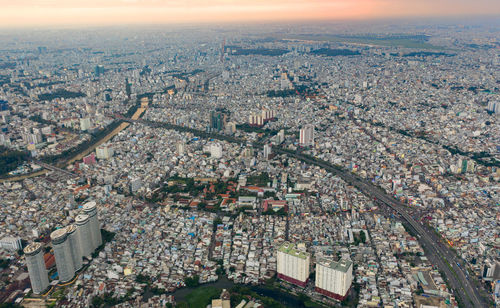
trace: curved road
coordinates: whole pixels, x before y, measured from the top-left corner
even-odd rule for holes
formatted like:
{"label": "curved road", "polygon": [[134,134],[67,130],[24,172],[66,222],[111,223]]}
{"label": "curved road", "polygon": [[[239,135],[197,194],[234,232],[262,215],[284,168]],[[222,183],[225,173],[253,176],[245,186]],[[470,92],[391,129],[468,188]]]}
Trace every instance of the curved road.
{"label": "curved road", "polygon": [[307,163],[318,166],[339,176],[368,196],[372,197],[379,203],[387,205],[399,214],[409,225],[417,235],[419,241],[427,252],[427,256],[432,264],[436,265],[444,272],[449,284],[455,295],[460,301],[461,305],[467,307],[487,307],[478,290],[471,280],[468,279],[468,274],[464,273],[464,267],[458,257],[446,246],[442,243],[440,238],[433,231],[423,227],[420,223],[416,221],[408,211],[406,205],[386,193],[379,188],[349,172],[326,162],[315,160],[304,155],[294,153],[277,148],[273,148],[274,152],[285,154]]}
{"label": "curved road", "polygon": [[[348,171],[324,161],[318,160],[302,154],[284,149],[276,146],[272,148],[275,153],[284,154],[309,164],[318,166],[340,177],[348,183],[354,186],[366,195],[374,199],[377,203],[386,205],[396,211],[417,236],[418,240],[426,251],[428,259],[444,273],[449,285],[455,296],[460,302],[460,306],[473,308],[480,307],[487,307],[486,303],[480,295],[477,287],[474,283],[464,271],[465,267],[463,263],[449,247],[441,242],[441,237],[425,227],[416,220],[408,210],[407,206],[378,187]],[[168,123],[131,119],[124,119],[125,121],[134,122],[140,122],[144,124],[156,127],[190,132],[201,137],[205,137],[224,140],[235,143],[246,144],[245,140],[240,139],[225,135],[214,133],[209,133],[196,129],[176,125]],[[263,143],[255,143],[253,147],[262,147]]]}

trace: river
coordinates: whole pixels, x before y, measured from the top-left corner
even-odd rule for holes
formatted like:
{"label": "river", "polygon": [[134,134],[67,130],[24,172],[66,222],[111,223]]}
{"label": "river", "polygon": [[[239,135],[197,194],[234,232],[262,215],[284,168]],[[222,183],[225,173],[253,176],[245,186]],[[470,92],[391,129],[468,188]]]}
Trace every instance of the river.
{"label": "river", "polygon": [[[287,307],[296,308],[305,308],[304,304],[294,296],[279,290],[270,290],[261,286],[240,285],[241,286],[249,287],[253,291],[262,296],[268,297],[273,299],[277,301],[281,304]],[[167,295],[173,295],[177,303],[178,302],[185,301],[187,296],[191,294],[191,292],[200,287],[214,287],[220,289],[226,289],[228,290],[237,285],[233,282],[229,280],[225,276],[220,278],[215,282],[203,284],[198,287],[191,288],[187,287],[179,289],[172,293],[168,293]],[[144,295],[144,300],[148,301],[146,300],[153,295],[149,292]]]}

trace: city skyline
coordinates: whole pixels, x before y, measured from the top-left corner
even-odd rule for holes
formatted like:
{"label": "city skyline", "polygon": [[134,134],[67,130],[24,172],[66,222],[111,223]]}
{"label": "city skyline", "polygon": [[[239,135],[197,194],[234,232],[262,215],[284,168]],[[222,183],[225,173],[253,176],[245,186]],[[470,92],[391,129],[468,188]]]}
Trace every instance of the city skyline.
{"label": "city skyline", "polygon": [[28,0],[17,1],[3,0],[0,4],[0,28],[48,26],[84,26],[160,24],[211,23],[244,22],[299,21],[361,20],[389,18],[440,17],[495,15],[500,14],[500,3],[491,0],[469,1],[464,0],[456,1],[447,0],[435,1],[356,0],[352,1],[341,0],[287,1],[282,0],[266,1],[256,1],[240,0],[236,1],[222,0],[203,1],[197,0],[188,1],[168,0],[125,0],[89,1],[75,0],[71,1],[51,0],[40,1]]}
{"label": "city skyline", "polygon": [[428,307],[471,308],[500,306],[500,21],[499,6],[495,1],[407,0],[238,0],[67,0],[0,0],[0,293],[0,307],[210,307],[217,308],[360,307]]}

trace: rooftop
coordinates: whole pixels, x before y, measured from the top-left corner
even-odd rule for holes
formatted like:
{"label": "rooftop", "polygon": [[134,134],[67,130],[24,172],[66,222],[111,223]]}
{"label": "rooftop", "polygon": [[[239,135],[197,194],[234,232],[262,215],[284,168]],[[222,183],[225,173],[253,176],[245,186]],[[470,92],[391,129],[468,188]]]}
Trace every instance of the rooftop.
{"label": "rooftop", "polygon": [[287,242],[285,242],[280,246],[279,251],[293,256],[298,257],[302,259],[305,259],[309,257],[309,253],[306,252],[297,248],[295,244]]}
{"label": "rooftop", "polygon": [[317,263],[322,266],[328,267],[337,271],[342,271],[340,272],[346,273],[352,265],[352,261],[345,259],[341,259],[341,260],[337,262],[328,260],[321,260]]}

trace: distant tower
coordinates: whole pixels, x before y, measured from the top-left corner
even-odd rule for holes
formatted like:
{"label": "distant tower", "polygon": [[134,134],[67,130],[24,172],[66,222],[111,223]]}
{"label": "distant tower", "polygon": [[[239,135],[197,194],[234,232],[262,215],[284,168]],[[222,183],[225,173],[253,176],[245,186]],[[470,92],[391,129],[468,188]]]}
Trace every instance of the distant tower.
{"label": "distant tower", "polygon": [[98,248],[98,247],[102,245],[102,238],[100,228],[100,224],[97,217],[97,207],[96,202],[92,201],[83,205],[83,210],[86,215],[88,215],[89,219],[90,230],[92,241],[92,250],[94,250]]}
{"label": "distant tower", "polygon": [[222,44],[220,61],[223,63],[224,62],[225,46],[226,40],[224,39]]}
{"label": "distant tower", "polygon": [[209,128],[209,132],[217,132],[223,130],[224,126],[224,117],[222,113],[216,111],[216,110],[212,110],[210,111]]}
{"label": "distant tower", "polygon": [[67,233],[66,228],[62,228],[56,230],[51,233],[52,246],[53,246],[56,264],[60,282],[65,282],[69,281],[74,277],[75,273],[75,267],[74,267],[70,241]]}
{"label": "distant tower", "polygon": [[27,265],[33,293],[37,294],[41,293],[48,288],[49,284],[48,275],[45,265],[42,249],[42,245],[38,242],[34,242],[26,247],[24,250]]}
{"label": "distant tower", "polygon": [[93,251],[93,245],[91,235],[89,219],[88,215],[80,214],[75,219],[75,223],[77,227],[76,231],[78,240],[80,247],[80,251],[82,255],[88,258],[90,257]]}
{"label": "distant tower", "polygon": [[125,84],[126,94],[129,99],[130,99],[131,95],[131,82],[130,84],[128,78],[126,78]]}
{"label": "distant tower", "polygon": [[69,239],[73,262],[75,271],[76,271],[82,268],[82,255],[80,246],[79,239],[77,232],[77,227],[74,225],[70,225],[66,227],[66,229]]}
{"label": "distant tower", "polygon": [[96,65],[94,71],[95,76],[98,77],[104,74],[105,70],[103,66],[101,65]]}

